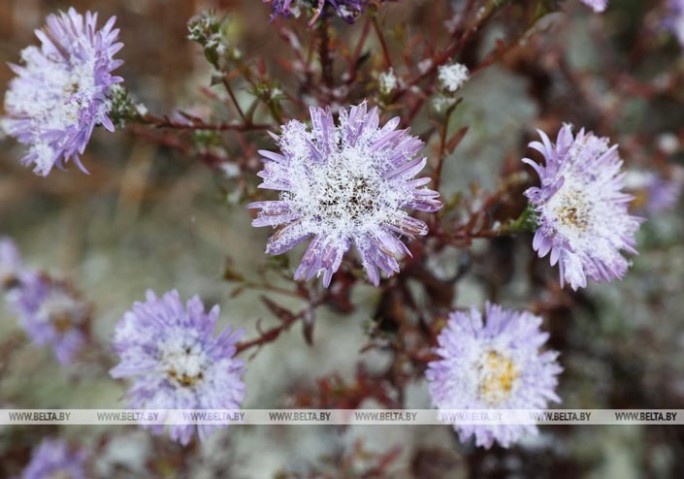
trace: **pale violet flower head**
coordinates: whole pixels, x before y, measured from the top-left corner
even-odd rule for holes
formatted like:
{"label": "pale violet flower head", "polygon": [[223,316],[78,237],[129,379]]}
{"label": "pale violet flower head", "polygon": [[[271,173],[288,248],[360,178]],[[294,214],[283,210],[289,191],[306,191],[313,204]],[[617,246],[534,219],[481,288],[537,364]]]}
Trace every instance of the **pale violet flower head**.
{"label": "pale violet flower head", "polygon": [[445,90],[451,93],[455,93],[469,78],[469,71],[467,67],[459,63],[453,63],[455,64],[443,65],[438,68],[438,79],[441,87]]}
{"label": "pale violet flower head", "polygon": [[676,37],[681,46],[684,47],[684,0],[668,0],[666,9],[667,15],[665,19],[664,24]]}
{"label": "pale violet flower head", "polygon": [[399,271],[399,259],[410,252],[400,238],[427,234],[428,228],[424,222],[409,215],[407,209],[434,212],[441,207],[438,193],[425,187],[430,178],[414,178],[426,166],[427,158],[416,156],[423,146],[422,141],[410,135],[407,130],[396,130],[400,118],[395,118],[380,127],[378,108],[369,109],[365,104],[340,110],[337,124],[330,109],[311,108],[312,129],[295,119],[284,126],[281,136],[276,138],[281,152],[259,151],[265,161],[264,169],[258,174],[264,181],[259,187],[281,191],[279,200],[252,203],[248,207],[261,209],[252,226],[273,226],[278,229],[268,242],[266,252],[275,255],[282,254],[307,239],[311,241],[295,274],[297,281],[323,275],[323,284],[327,287],[349,248],[355,246],[370,281],[375,285],[379,284],[381,271],[390,276]]}
{"label": "pale violet flower head", "polygon": [[0,290],[4,290],[7,307],[17,318],[20,325],[34,344],[41,346],[50,345],[58,361],[64,365],[72,363],[88,342],[88,326],[91,310],[90,305],[84,301],[69,283],[24,266],[17,245],[10,238],[0,238]]}
{"label": "pale violet flower head", "polygon": [[545,167],[528,158],[522,160],[533,167],[540,177],[540,187],[529,188],[525,193],[536,213],[539,225],[533,240],[533,247],[541,258],[550,253],[551,265],[559,264],[561,286],[567,281],[574,290],[587,285],[587,277],[594,281],[609,281],[623,278],[630,264],[620,251],[636,254],[635,235],[643,219],[628,214],[628,206],[634,197],[623,192],[624,184],[624,174],[620,172],[622,161],[617,154],[617,145],[609,146],[608,141],[582,129],[574,138],[570,125],[564,125],[558,135],[556,144],[552,144],[547,135],[540,131],[542,142],[532,141],[529,146],[543,154],[545,161]]}
{"label": "pale violet flower head", "polygon": [[[681,175],[673,174],[671,178],[665,177],[654,171],[634,170],[629,170],[625,177],[625,188],[634,195],[632,206],[636,211],[654,215],[666,210],[673,208],[677,203],[682,191],[684,184]],[[675,174],[682,172],[675,170]]]}
{"label": "pale violet flower head", "polygon": [[[124,315],[116,328],[113,345],[120,358],[120,363],[109,372],[115,378],[134,378],[134,384],[128,392],[128,407],[139,409],[238,409],[244,395],[244,385],[242,379],[244,368],[243,361],[235,359],[236,344],[242,334],[227,327],[218,336],[214,336],[215,325],[220,313],[219,307],[215,306],[207,313],[201,300],[196,296],[183,304],[178,293],[175,289],[159,298],[151,291],[147,292],[146,301],[134,303],[132,309]],[[209,425],[177,424],[170,426],[170,438],[185,445],[189,443],[197,428],[200,439],[204,439],[217,426]],[[164,426],[158,424],[149,426],[154,433],[162,433]]]}
{"label": "pale violet flower head", "polygon": [[594,12],[598,13],[602,12],[606,9],[608,4],[608,0],[579,0],[583,3],[594,10]]}
{"label": "pale violet flower head", "polygon": [[[441,359],[430,362],[426,374],[429,392],[436,407],[440,410],[455,410],[524,409],[538,411],[545,410],[550,401],[561,402],[555,392],[557,385],[557,375],[563,370],[557,363],[557,352],[540,350],[548,338],[548,334],[540,331],[542,319],[527,312],[514,312],[489,303],[485,307],[486,321],[475,307],[469,312],[451,312],[447,325],[438,336],[438,345],[435,352]],[[473,425],[453,423],[454,427],[463,443],[474,436],[476,445],[488,448],[497,442],[504,447],[508,447],[526,434],[537,434],[536,426],[532,424],[493,424]]]}
{"label": "pale violet flower head", "polygon": [[87,327],[90,316],[90,306],[80,298],[69,284],[37,272],[25,271],[7,294],[7,301],[10,310],[16,314],[20,324],[34,343],[40,346],[48,345],[52,347],[56,358],[63,366],[72,363],[87,344]]}
{"label": "pale violet flower head", "polygon": [[101,29],[97,30],[97,15],[87,11],[84,17],[72,8],[68,12],[47,16],[45,29],[34,32],[41,42],[41,47],[29,46],[21,52],[22,65],[9,65],[17,76],[10,83],[5,96],[5,107],[7,115],[2,121],[4,129],[21,143],[27,146],[28,151],[21,161],[26,165],[33,165],[36,173],[43,176],[48,175],[54,166],[61,168],[71,159],[81,170],[85,170],[78,157],[83,153],[95,126],[102,125],[111,132],[115,128],[108,115],[108,95],[113,85],[124,81],[111,73],[123,63],[113,57],[124,46],[117,41],[119,30],[114,28],[115,17],[111,18]]}
{"label": "pale violet flower head", "polygon": [[64,440],[60,439],[45,439],[40,444],[33,452],[29,463],[22,472],[18,479],[85,479],[88,477],[85,464],[87,457],[85,450],[72,450]]}
{"label": "pale violet flower head", "polygon": [[13,282],[7,293],[6,300],[9,308],[17,317],[20,324],[33,343],[40,346],[51,346],[58,361],[64,365],[72,363],[84,348],[88,340],[87,330],[91,311],[90,305],[81,298],[70,284],[42,273],[23,269]]}

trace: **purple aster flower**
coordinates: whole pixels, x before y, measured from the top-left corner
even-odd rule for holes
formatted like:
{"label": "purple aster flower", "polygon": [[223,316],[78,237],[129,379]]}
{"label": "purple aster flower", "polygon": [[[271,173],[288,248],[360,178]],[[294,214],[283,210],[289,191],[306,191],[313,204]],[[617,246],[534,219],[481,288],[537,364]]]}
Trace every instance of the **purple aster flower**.
{"label": "purple aster flower", "polygon": [[674,207],[679,199],[682,189],[682,179],[676,175],[671,178],[666,178],[653,171],[637,171],[633,170],[628,172],[625,177],[625,185],[626,189],[634,194],[634,199],[631,205],[635,210],[653,215]]}
{"label": "purple aster flower", "polygon": [[424,235],[429,231],[424,222],[410,216],[403,208],[432,212],[442,207],[437,192],[424,188],[430,178],[413,178],[426,166],[427,158],[415,156],[424,145],[419,139],[409,135],[407,130],[396,130],[400,118],[394,118],[380,128],[377,107],[368,111],[365,103],[340,112],[337,126],[330,109],[311,108],[312,130],[294,119],[284,126],[282,135],[276,138],[282,153],[260,150],[266,164],[259,174],[264,180],[260,187],[281,191],[279,200],[252,203],[248,207],[261,209],[252,226],[278,226],[276,233],[268,239],[266,253],[274,255],[282,254],[310,237],[311,242],[294,276],[296,280],[307,280],[322,273],[324,287],[329,285],[346,252],[354,245],[371,282],[378,286],[380,279],[378,269],[390,276],[399,271],[398,259],[411,252],[398,237]]}
{"label": "purple aster flower", "polygon": [[370,4],[370,0],[263,0],[264,3],[272,4],[273,12],[272,17],[281,16],[288,18],[293,17],[299,17],[303,10],[310,9],[314,12],[312,20],[313,23],[320,15],[322,15],[327,7],[332,8],[337,16],[351,24],[359,14]]}
{"label": "purple aster flower", "polygon": [[582,129],[574,138],[569,125],[564,125],[558,134],[557,143],[553,145],[546,134],[540,131],[543,143],[535,141],[528,145],[544,155],[546,165],[542,166],[527,158],[522,160],[533,167],[540,177],[541,187],[529,188],[525,193],[538,216],[539,226],[534,236],[533,247],[541,258],[550,253],[551,265],[559,264],[561,287],[567,281],[574,290],[587,284],[586,276],[595,281],[608,281],[624,277],[629,265],[621,250],[636,254],[634,237],[643,219],[628,214],[628,206],[633,197],[622,192],[624,177],[620,172],[622,162],[617,153],[617,145],[609,147],[607,138],[600,138]]}
{"label": "purple aster flower", "polygon": [[[243,333],[226,328],[217,338],[212,335],[220,311],[217,305],[207,313],[201,300],[196,296],[190,299],[184,307],[177,291],[170,291],[160,298],[148,290],[145,303],[135,302],[131,310],[125,314],[117,326],[113,344],[122,361],[109,372],[115,378],[133,377],[136,381],[128,393],[129,407],[139,409],[238,409],[244,395],[244,385],[241,378],[244,371],[244,362],[235,358],[236,344]],[[184,445],[188,444],[195,431],[195,424],[170,426],[170,437]],[[204,439],[214,426],[200,424],[197,428],[200,439]],[[163,432],[163,425],[154,425],[149,428],[156,433]]]}
{"label": "purple aster flower", "polygon": [[676,37],[682,47],[684,47],[684,0],[668,0],[667,5],[667,12],[668,14],[664,22],[665,27],[671,31]]}
{"label": "purple aster flower", "polygon": [[594,10],[594,12],[598,13],[602,12],[606,9],[608,4],[608,0],[580,0],[580,1]]}
{"label": "purple aster flower", "polygon": [[86,454],[84,450],[72,451],[63,439],[45,439],[41,443],[32,453],[31,461],[23,471],[19,479],[47,479],[51,478],[58,479],[86,479],[87,476],[85,468]]}
{"label": "purple aster flower", "polygon": [[3,119],[3,128],[21,143],[28,146],[28,151],[21,162],[26,165],[34,164],[34,170],[38,175],[47,176],[55,165],[61,169],[71,158],[81,170],[85,170],[78,157],[83,153],[95,126],[100,124],[110,131],[114,131],[114,126],[108,116],[108,95],[112,86],[123,81],[120,77],[112,76],[112,71],[121,65],[122,61],[112,58],[124,46],[117,42],[119,30],[113,29],[115,18],[111,17],[102,29],[96,30],[97,14],[88,12],[83,16],[71,8],[68,12],[47,16],[45,30],[36,30],[36,35],[41,41],[41,47],[30,46],[23,50],[21,55],[24,65],[10,65],[17,77],[11,81],[5,97],[7,117]]}
{"label": "purple aster flower", "polygon": [[[451,313],[447,324],[438,337],[439,346],[435,351],[442,359],[430,362],[426,374],[429,392],[436,407],[441,410],[483,409],[520,409],[541,410],[546,408],[549,401],[561,402],[555,392],[557,385],[557,375],[563,370],[556,362],[558,353],[554,351],[539,351],[548,339],[548,334],[540,331],[542,319],[527,312],[516,312],[488,303],[486,307],[486,324],[479,311],[472,307],[470,313],[458,312]],[[524,435],[538,432],[534,424],[511,425],[503,424],[478,425],[453,424],[462,442],[474,436],[477,445],[489,448],[496,441],[502,446],[507,447]]]}
{"label": "purple aster flower", "polygon": [[62,364],[69,364],[76,358],[87,342],[87,329],[91,311],[89,305],[81,299],[69,284],[40,273],[28,270],[21,270],[7,294],[7,302],[10,310],[17,315],[20,324],[34,343],[38,345],[51,345],[58,361]]}

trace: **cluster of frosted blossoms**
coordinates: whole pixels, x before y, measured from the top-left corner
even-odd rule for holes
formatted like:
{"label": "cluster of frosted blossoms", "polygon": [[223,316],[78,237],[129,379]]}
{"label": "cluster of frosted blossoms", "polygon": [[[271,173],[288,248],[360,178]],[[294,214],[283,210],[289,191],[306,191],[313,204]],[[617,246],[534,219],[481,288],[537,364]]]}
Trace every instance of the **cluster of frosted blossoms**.
{"label": "cluster of frosted blossoms", "polygon": [[[278,191],[278,200],[253,202],[248,207],[259,210],[252,224],[276,229],[267,242],[266,253],[278,256],[309,240],[308,247],[293,277],[306,281],[318,275],[327,288],[348,251],[354,247],[371,283],[378,286],[382,274],[390,276],[400,271],[399,261],[411,252],[403,240],[429,233],[425,222],[412,216],[410,211],[435,212],[441,208],[439,193],[426,187],[431,178],[419,177],[428,160],[419,154],[424,142],[398,127],[398,117],[381,126],[378,109],[365,104],[339,109],[337,122],[330,108],[310,108],[311,126],[294,119],[283,126],[281,136],[274,136],[280,151],[260,151],[264,161],[261,188]],[[48,17],[46,28],[35,32],[42,44],[22,50],[22,65],[10,66],[16,74],[6,94],[2,128],[29,149],[22,161],[42,176],[72,160],[82,170],[80,158],[96,125],[115,129],[108,115],[111,104],[124,93],[118,85],[124,80],[111,74],[122,62],[113,57],[122,47],[112,18],[98,31],[96,14],[88,12],[84,16],[73,10]],[[634,236],[642,220],[627,213],[633,197],[621,191],[626,187],[616,146],[582,129],[575,137],[567,124],[561,128],[555,144],[544,134],[529,145],[544,155],[545,165],[524,159],[539,174],[541,185],[525,191],[539,225],[532,244],[541,258],[550,253],[551,265],[559,264],[561,284],[569,283],[573,290],[587,285],[587,278],[602,282],[624,277],[629,265],[622,252],[636,254]],[[218,306],[207,312],[196,295],[184,305],[175,290],[159,298],[152,292],[123,316],[115,331],[113,346],[121,361],[110,372],[114,378],[131,378],[134,383],[128,393],[129,407],[151,409],[238,409],[244,395],[244,362],[235,358],[240,333],[227,328],[215,337]],[[527,312],[515,312],[487,303],[486,322],[477,310],[453,313],[438,338],[437,359],[429,364],[426,375],[433,402],[440,410],[479,409],[545,409],[550,401],[560,401],[555,392],[559,368],[556,352],[542,350],[549,335],[540,331],[542,319]],[[57,359],[64,364],[72,362],[88,340],[89,308],[67,283],[24,267],[15,245],[0,239],[0,288],[5,291],[8,304],[33,342],[53,346]],[[64,442],[47,440],[37,448],[22,478],[83,477],[84,454],[70,451]],[[366,8],[383,0],[262,0],[273,8],[273,17],[311,15],[311,22],[331,12],[350,23]],[[453,425],[463,441],[473,436],[477,445],[489,447],[496,442],[507,447],[525,434],[537,432],[535,425]],[[651,210],[674,204],[682,185],[665,184],[652,175],[640,176],[632,186],[650,192]],[[468,78],[468,68],[458,63],[438,67],[442,106],[454,105],[454,95]],[[190,37],[215,54],[224,54],[218,25],[207,18],[192,23]],[[216,426],[183,424],[170,426],[170,438],[186,445],[196,433],[202,439]],[[674,19],[669,26],[684,44],[683,0],[669,0]],[[381,94],[388,95],[401,85],[392,69],[378,77]],[[598,13],[607,7],[607,0],[580,0]],[[148,426],[159,434],[165,426]]]}
{"label": "cluster of frosted blossoms", "polygon": [[25,165],[33,165],[36,174],[47,176],[55,165],[61,169],[70,159],[85,172],[78,156],[83,153],[95,126],[100,125],[111,131],[115,129],[108,115],[108,95],[113,85],[124,81],[111,73],[123,63],[113,57],[124,46],[117,42],[118,29],[113,29],[115,18],[110,18],[101,30],[97,30],[97,15],[87,11],[84,17],[72,8],[67,12],[47,17],[45,30],[36,30],[36,36],[41,40],[41,47],[29,46],[21,52],[23,65],[9,65],[17,76],[11,81],[5,97],[5,107],[7,115],[1,122],[6,132],[28,147],[28,151],[22,160]]}
{"label": "cluster of frosted blossoms", "polygon": [[365,103],[346,110],[340,110],[337,125],[330,109],[311,108],[312,129],[295,119],[285,125],[281,136],[276,138],[282,152],[259,151],[266,163],[259,175],[264,181],[259,187],[281,191],[278,201],[261,201],[248,205],[261,210],[252,224],[257,227],[274,226],[278,230],[269,239],[266,252],[273,255],[282,254],[307,239],[311,241],[295,274],[296,280],[307,280],[315,276],[322,276],[324,286],[329,286],[333,275],[338,269],[346,252],[354,245],[371,282],[378,286],[381,271],[390,276],[399,271],[398,259],[411,252],[399,238],[427,234],[428,228],[424,222],[409,215],[406,209],[434,212],[441,207],[437,192],[424,187],[430,178],[414,178],[426,166],[427,158],[416,156],[424,144],[405,130],[396,130],[400,119],[394,118],[381,127],[377,108],[368,109]]}
{"label": "cluster of frosted blossoms", "polygon": [[[215,306],[207,313],[201,300],[196,296],[183,305],[177,291],[168,292],[159,298],[149,290],[145,302],[135,302],[131,311],[126,313],[117,326],[113,342],[114,349],[120,357],[120,363],[109,372],[115,378],[134,378],[134,384],[128,392],[129,407],[140,409],[238,409],[244,395],[244,385],[241,378],[244,371],[244,362],[235,358],[236,344],[242,334],[228,327],[215,337],[213,332],[220,313],[219,307]],[[170,427],[170,437],[184,445],[188,444],[197,428],[200,439],[205,439],[212,429],[220,426],[206,425],[178,424]],[[164,425],[147,426],[155,433],[162,433]]]}
{"label": "cluster of frosted blossoms", "polygon": [[90,318],[90,307],[78,294],[69,283],[46,274],[23,266],[19,253],[14,243],[6,239],[0,239],[0,288],[5,290],[6,302],[9,310],[16,315],[19,323],[33,342],[41,346],[48,345],[52,347],[56,358],[62,364],[68,364],[74,361],[87,342],[87,330]]}
{"label": "cluster of frosted blossoms", "polygon": [[[426,373],[429,391],[435,406],[442,411],[472,409],[479,410],[500,409],[515,410],[519,409],[544,410],[550,401],[561,402],[556,394],[557,376],[562,370],[556,361],[558,354],[554,351],[541,351],[549,335],[540,331],[542,319],[527,312],[515,312],[487,303],[486,308],[486,322],[475,308],[471,309],[470,313],[456,312],[452,313],[447,324],[438,337],[439,346],[435,351],[442,359],[430,363]],[[478,446],[491,447],[495,441],[506,448],[523,436],[537,433],[536,426],[531,424],[508,425],[504,424],[478,425],[454,424],[454,428],[459,434],[461,441],[468,441],[473,435]]]}
{"label": "cluster of frosted blossoms", "polygon": [[273,9],[273,17],[281,16],[287,18],[301,16],[304,11],[311,10],[313,14],[311,22],[316,22],[314,21],[324,14],[326,9],[332,9],[336,15],[348,23],[352,23],[361,12],[370,4],[371,0],[262,0],[263,2],[271,5]]}
{"label": "cluster of frosted blossoms", "polygon": [[595,281],[609,281],[623,278],[629,266],[628,260],[621,254],[623,250],[636,255],[635,236],[642,219],[629,214],[628,207],[633,197],[623,192],[624,176],[620,171],[622,164],[617,152],[617,144],[609,148],[608,141],[582,129],[574,138],[570,125],[563,125],[554,145],[545,133],[539,132],[543,142],[532,141],[529,146],[544,155],[545,167],[527,158],[522,160],[533,167],[540,177],[541,186],[528,189],[525,193],[538,216],[539,227],[534,235],[533,247],[541,258],[550,253],[551,265],[559,264],[561,285],[567,282],[574,289],[587,286],[587,277]]}

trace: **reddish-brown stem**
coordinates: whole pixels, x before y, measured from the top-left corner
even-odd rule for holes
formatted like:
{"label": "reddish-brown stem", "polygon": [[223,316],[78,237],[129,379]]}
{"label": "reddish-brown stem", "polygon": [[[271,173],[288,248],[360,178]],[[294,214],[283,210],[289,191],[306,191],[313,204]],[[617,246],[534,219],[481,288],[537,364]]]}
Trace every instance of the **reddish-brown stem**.
{"label": "reddish-brown stem", "polygon": [[282,322],[278,325],[265,331],[260,332],[259,337],[252,340],[241,342],[236,346],[236,354],[252,348],[261,346],[274,341],[280,336],[280,334],[290,329],[292,325],[302,319],[313,309],[314,309],[324,301],[320,300],[312,302],[312,303],[297,314],[284,318],[280,318]]}
{"label": "reddish-brown stem", "polygon": [[381,46],[382,51],[384,59],[386,64],[386,68],[389,69],[393,67],[392,61],[384,34],[380,25],[377,19],[377,16],[373,15],[372,20],[373,26]]}
{"label": "reddish-brown stem", "polygon": [[246,118],[242,109],[238,102],[236,97],[230,84],[230,81],[225,73],[222,76],[222,83],[224,86],[241,119],[243,124],[247,124],[249,123]]}
{"label": "reddish-brown stem", "polygon": [[181,130],[191,130],[232,131],[245,132],[250,131],[265,130],[273,128],[273,125],[265,124],[253,124],[249,123],[245,124],[221,123],[205,123],[198,119],[190,119],[186,122],[175,121],[167,117],[160,117],[152,114],[148,114],[140,119],[143,124],[157,128],[161,128]]}
{"label": "reddish-brown stem", "polygon": [[332,57],[330,55],[330,39],[328,27],[328,22],[326,17],[323,17],[319,24],[319,59],[321,64],[321,68],[323,83],[330,92],[334,86]]}

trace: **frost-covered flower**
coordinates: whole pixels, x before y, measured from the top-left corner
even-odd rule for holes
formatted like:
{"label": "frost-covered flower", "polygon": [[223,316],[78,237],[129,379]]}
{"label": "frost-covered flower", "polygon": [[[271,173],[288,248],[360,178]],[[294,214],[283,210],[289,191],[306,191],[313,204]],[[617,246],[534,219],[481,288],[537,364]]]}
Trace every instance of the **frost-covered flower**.
{"label": "frost-covered flower", "polygon": [[639,212],[643,211],[651,215],[659,213],[665,210],[673,208],[676,204],[682,192],[683,182],[681,176],[675,175],[671,178],[666,178],[653,171],[642,171],[632,170],[627,172],[625,179],[625,188],[635,195],[632,203],[632,207]]}
{"label": "frost-covered flower", "polygon": [[86,329],[90,315],[90,306],[80,298],[69,284],[41,273],[29,270],[22,270],[7,294],[7,302],[10,310],[17,315],[20,324],[34,343],[38,345],[51,345],[60,364],[70,364],[83,348],[87,341]]}
{"label": "frost-covered flower", "polygon": [[438,72],[438,79],[442,88],[448,92],[455,93],[469,77],[469,71],[467,67],[459,63],[453,63],[455,64],[444,65],[440,66]]}
{"label": "frost-covered flower", "polygon": [[56,357],[61,364],[70,364],[82,349],[87,340],[87,331],[90,314],[90,306],[82,300],[70,284],[24,266],[19,252],[14,242],[8,238],[1,238],[0,243],[0,288],[5,290],[8,309],[16,315],[19,323],[33,342],[41,346],[48,345],[52,346]]}
{"label": "frost-covered flower", "polygon": [[384,95],[388,95],[392,93],[399,85],[399,80],[396,75],[393,68],[391,68],[387,71],[382,73],[378,76],[378,80],[380,93]]}
{"label": "frost-covered flower", "polygon": [[596,12],[598,13],[602,12],[606,9],[608,4],[608,0],[579,0],[583,3],[591,8]]}
{"label": "frost-covered flower", "polygon": [[682,47],[684,47],[684,0],[668,0],[667,5],[667,16],[664,22],[665,27],[671,31],[676,37]]}
{"label": "frost-covered flower", "polygon": [[[116,328],[113,345],[122,361],[109,372],[115,378],[133,377],[136,381],[128,393],[129,407],[139,409],[238,409],[244,395],[244,385],[241,378],[244,370],[244,362],[235,358],[236,344],[242,334],[227,328],[215,338],[213,332],[220,311],[217,305],[207,313],[201,300],[196,296],[190,299],[184,307],[178,292],[174,290],[159,298],[151,291],[147,292],[146,301],[134,303],[132,309],[124,315]],[[195,431],[195,424],[170,426],[170,438],[185,445],[190,441]],[[199,425],[197,429],[200,439],[204,439],[215,425]],[[163,425],[148,426],[156,433],[162,433]]]}
{"label": "frost-covered flower", "polygon": [[629,266],[628,260],[620,254],[622,250],[636,255],[634,235],[643,219],[628,214],[628,206],[633,197],[623,192],[624,176],[620,171],[622,164],[617,152],[617,145],[609,147],[607,138],[600,138],[582,129],[573,139],[571,125],[564,125],[559,132],[556,144],[552,144],[547,135],[540,131],[542,142],[534,141],[528,146],[543,153],[546,165],[542,166],[527,158],[522,160],[533,167],[540,177],[541,186],[530,188],[525,192],[538,216],[539,226],[534,236],[533,247],[541,258],[550,253],[551,265],[559,264],[561,285],[568,282],[574,290],[587,285],[587,276],[594,281],[609,281],[624,277]]}
{"label": "frost-covered flower", "polygon": [[11,81],[5,97],[7,117],[3,119],[3,128],[29,149],[21,161],[26,165],[33,165],[36,174],[47,176],[54,166],[61,168],[71,159],[81,170],[85,170],[78,157],[83,153],[95,126],[100,124],[110,131],[115,129],[108,116],[108,95],[112,85],[124,81],[111,73],[123,63],[113,57],[123,46],[117,39],[119,31],[113,28],[115,17],[110,18],[101,30],[97,30],[97,14],[88,12],[83,16],[71,8],[68,12],[47,16],[46,28],[35,32],[41,43],[41,47],[29,46],[20,53],[24,65],[9,65],[18,76]]}
{"label": "frost-covered flower", "polygon": [[308,239],[312,240],[295,274],[296,280],[307,280],[322,273],[324,287],[329,285],[333,274],[339,267],[346,252],[354,245],[371,282],[378,286],[380,279],[378,268],[389,276],[399,271],[398,259],[410,252],[399,237],[425,235],[428,230],[424,222],[410,216],[403,208],[432,212],[442,207],[437,192],[423,187],[430,182],[429,178],[413,178],[425,167],[427,158],[416,156],[424,144],[405,130],[396,130],[400,118],[394,118],[380,128],[378,108],[368,109],[365,103],[340,112],[337,126],[330,109],[311,108],[312,130],[296,119],[285,125],[281,137],[276,137],[282,153],[259,151],[266,163],[259,175],[265,180],[259,187],[281,191],[279,200],[252,203],[248,207],[261,209],[252,226],[275,226],[279,228],[268,241],[266,252],[273,255],[281,254]]}
{"label": "frost-covered flower", "polygon": [[20,479],[87,479],[85,461],[86,463],[87,455],[84,450],[71,450],[66,442],[61,439],[44,439],[36,449],[34,449],[30,462],[22,472]]}
{"label": "frost-covered flower", "polygon": [[370,0],[263,0],[263,2],[271,5],[273,9],[273,13],[272,17],[281,16],[288,18],[291,17],[299,17],[304,10],[311,9],[313,12],[313,20],[317,19],[328,7],[334,10],[336,15],[347,22],[352,23],[359,14],[370,4]]}
{"label": "frost-covered flower", "polygon": [[[540,331],[542,319],[527,312],[516,312],[488,303],[486,307],[486,322],[474,307],[469,313],[459,312],[451,313],[447,324],[438,337],[438,348],[434,351],[442,358],[429,363],[426,375],[429,391],[435,406],[441,410],[484,409],[519,409],[542,410],[546,408],[549,401],[561,402],[555,392],[557,385],[557,375],[563,370],[557,363],[557,352],[540,350],[548,338],[548,334]],[[463,442],[474,436],[477,445],[489,448],[495,441],[506,448],[524,435],[537,432],[536,426],[529,424],[512,425],[506,424],[472,425],[452,424]]]}

